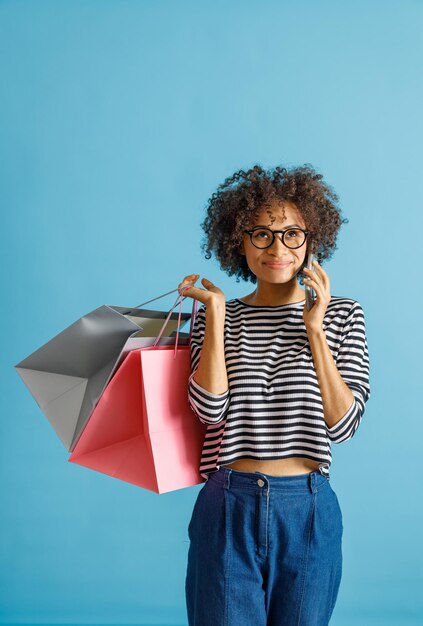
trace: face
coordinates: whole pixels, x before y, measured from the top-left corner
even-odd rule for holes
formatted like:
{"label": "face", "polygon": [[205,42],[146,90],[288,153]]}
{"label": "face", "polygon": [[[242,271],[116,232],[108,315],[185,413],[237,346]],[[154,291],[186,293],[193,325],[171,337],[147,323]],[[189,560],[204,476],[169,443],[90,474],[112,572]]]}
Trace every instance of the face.
{"label": "face", "polygon": [[[277,234],[272,245],[264,249],[260,249],[253,245],[248,234],[245,232],[240,252],[245,255],[247,263],[250,269],[256,276],[259,281],[276,284],[296,281],[296,275],[303,265],[306,257],[308,239],[300,248],[290,248],[281,242],[282,233]],[[298,208],[292,202],[275,200],[269,204],[263,206],[257,220],[249,225],[248,230],[256,226],[265,226],[273,230],[282,230],[294,226],[308,229]],[[284,263],[279,267],[271,267],[270,263]]]}

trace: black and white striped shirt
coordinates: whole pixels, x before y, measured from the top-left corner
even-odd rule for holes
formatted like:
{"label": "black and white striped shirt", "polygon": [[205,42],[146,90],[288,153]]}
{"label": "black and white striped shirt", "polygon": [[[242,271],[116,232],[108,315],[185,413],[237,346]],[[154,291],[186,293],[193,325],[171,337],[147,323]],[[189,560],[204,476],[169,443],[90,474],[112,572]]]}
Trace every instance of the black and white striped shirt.
{"label": "black and white striped shirt", "polygon": [[207,426],[199,470],[201,475],[207,479],[210,472],[218,470],[220,466],[242,458],[246,459],[267,460],[294,457],[305,457],[319,462],[319,472],[328,478],[331,461],[331,442],[340,443],[352,438],[360,424],[370,392],[369,377],[369,359],[363,310],[359,302],[349,298],[332,296],[325,314],[323,325],[329,347],[341,376],[354,395],[354,400],[348,412],[330,429],[324,419],[322,399],[303,316],[304,301],[278,306],[256,306],[247,304],[236,298],[226,301],[224,332],[225,358],[229,388],[224,394],[214,394],[200,386],[193,378],[199,363],[205,328],[205,305],[199,307],[194,323],[191,341],[191,374],[188,381],[188,398],[190,406],[199,419]]}

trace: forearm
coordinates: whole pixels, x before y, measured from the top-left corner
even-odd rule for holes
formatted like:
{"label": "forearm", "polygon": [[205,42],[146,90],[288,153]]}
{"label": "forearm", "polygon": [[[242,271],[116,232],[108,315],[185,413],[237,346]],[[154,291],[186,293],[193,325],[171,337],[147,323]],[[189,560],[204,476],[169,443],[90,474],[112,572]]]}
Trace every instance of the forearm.
{"label": "forearm", "polygon": [[215,394],[224,394],[228,389],[228,381],[225,358],[224,343],[224,333],[225,309],[207,306],[205,316],[206,320],[204,338],[199,363],[194,375],[193,379],[206,390]]}
{"label": "forearm", "polygon": [[329,428],[333,427],[347,412],[354,401],[354,395],[342,378],[339,372],[328,345],[324,329],[317,331],[312,331],[308,332],[308,336],[312,354],[315,369],[321,393],[323,408],[325,422]]}

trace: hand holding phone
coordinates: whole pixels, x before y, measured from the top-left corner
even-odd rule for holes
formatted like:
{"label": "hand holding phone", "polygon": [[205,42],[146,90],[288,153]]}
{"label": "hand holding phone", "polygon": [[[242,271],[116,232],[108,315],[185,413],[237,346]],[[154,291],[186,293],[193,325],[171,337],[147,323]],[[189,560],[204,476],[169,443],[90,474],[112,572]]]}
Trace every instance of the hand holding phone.
{"label": "hand holding phone", "polygon": [[[308,310],[310,310],[314,304],[314,301],[316,297],[315,291],[308,285],[305,286],[306,301],[306,305]],[[313,263],[314,257],[311,251],[309,251],[307,257],[307,268],[311,270],[314,270],[312,263]]]}

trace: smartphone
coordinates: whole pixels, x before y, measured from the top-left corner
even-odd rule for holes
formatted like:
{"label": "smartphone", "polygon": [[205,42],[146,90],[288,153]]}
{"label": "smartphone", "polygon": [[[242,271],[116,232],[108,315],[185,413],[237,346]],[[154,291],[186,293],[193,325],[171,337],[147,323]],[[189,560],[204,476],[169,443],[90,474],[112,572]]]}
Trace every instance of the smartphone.
{"label": "smartphone", "polygon": [[[316,297],[315,291],[310,286],[306,285],[305,287],[306,299],[306,305],[308,310],[310,310],[314,304],[314,301]],[[314,257],[311,251],[310,250],[307,256],[307,265],[306,265],[308,269],[314,270],[312,263],[313,263]]]}

